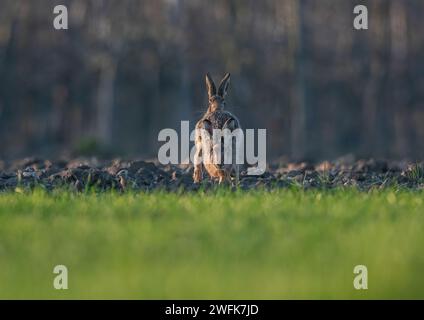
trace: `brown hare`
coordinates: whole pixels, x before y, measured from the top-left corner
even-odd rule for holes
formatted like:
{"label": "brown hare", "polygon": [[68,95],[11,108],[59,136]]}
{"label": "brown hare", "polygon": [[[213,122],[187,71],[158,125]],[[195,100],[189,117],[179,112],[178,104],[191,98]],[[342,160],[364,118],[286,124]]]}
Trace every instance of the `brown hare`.
{"label": "brown hare", "polygon": [[230,82],[230,73],[226,74],[220,84],[218,91],[209,73],[206,76],[206,82],[209,104],[206,112],[201,119],[197,122],[195,130],[195,143],[196,149],[194,157],[194,172],[193,179],[195,183],[199,183],[203,177],[203,165],[212,179],[218,179],[219,183],[226,181],[231,182],[231,173],[235,173],[236,185],[239,183],[239,166],[236,162],[236,146],[233,138],[231,141],[232,145],[232,160],[231,164],[224,164],[224,151],[221,145],[221,138],[218,144],[214,142],[212,138],[214,130],[222,130],[227,129],[232,132],[236,129],[241,129],[240,123],[236,116],[224,109],[226,104],[225,98]]}

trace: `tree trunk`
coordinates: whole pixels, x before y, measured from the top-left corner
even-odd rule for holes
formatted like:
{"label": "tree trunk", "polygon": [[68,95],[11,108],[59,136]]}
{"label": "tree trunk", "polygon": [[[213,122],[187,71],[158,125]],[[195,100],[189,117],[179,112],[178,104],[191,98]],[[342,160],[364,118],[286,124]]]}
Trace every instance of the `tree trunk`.
{"label": "tree trunk", "polygon": [[391,82],[390,98],[391,104],[394,110],[392,114],[393,118],[394,143],[395,151],[397,156],[403,155],[404,156],[408,154],[410,150],[410,142],[408,137],[408,133],[410,125],[410,114],[412,113],[407,111],[408,88],[406,87],[407,75],[408,40],[407,29],[407,16],[403,0],[392,0],[390,8],[390,33],[391,45],[390,76]]}
{"label": "tree trunk", "polygon": [[306,125],[307,109],[307,94],[305,68],[305,34],[306,30],[305,9],[305,0],[291,2],[294,10],[293,10],[297,16],[292,32],[292,42],[295,42],[294,59],[295,84],[292,90],[291,115],[292,119],[291,132],[291,147],[292,155],[294,158],[299,160],[305,158],[307,151],[306,145],[307,141],[306,133],[307,131]]}
{"label": "tree trunk", "polygon": [[99,83],[97,91],[97,137],[102,145],[109,146],[112,142],[112,136],[114,97],[114,93],[116,73],[116,64],[108,59],[101,64]]}

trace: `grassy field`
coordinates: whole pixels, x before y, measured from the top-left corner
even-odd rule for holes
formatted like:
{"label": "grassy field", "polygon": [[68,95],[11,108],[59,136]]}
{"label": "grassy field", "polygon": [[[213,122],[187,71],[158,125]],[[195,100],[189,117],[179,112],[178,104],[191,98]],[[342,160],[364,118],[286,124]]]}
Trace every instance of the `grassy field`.
{"label": "grassy field", "polygon": [[[270,192],[259,191],[249,193],[221,191],[211,194],[116,194],[110,193],[77,195],[66,191],[48,195],[40,191],[29,194],[0,194],[0,298],[124,298],[135,299],[238,298],[264,299],[305,298],[350,298],[359,299],[382,298],[424,298],[424,193],[384,191],[363,193],[352,190],[318,191],[283,190]],[[69,273],[69,290],[53,290],[53,267],[60,264],[67,266]],[[353,267],[360,264],[368,267],[368,291],[358,291],[353,288]]]}

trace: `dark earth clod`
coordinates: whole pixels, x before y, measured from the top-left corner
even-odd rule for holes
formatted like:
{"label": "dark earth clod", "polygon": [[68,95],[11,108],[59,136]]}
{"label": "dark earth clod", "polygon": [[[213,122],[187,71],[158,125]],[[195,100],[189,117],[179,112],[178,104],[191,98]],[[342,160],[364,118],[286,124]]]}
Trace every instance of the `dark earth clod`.
{"label": "dark earth clod", "polygon": [[[116,160],[108,161],[103,161],[96,159],[80,159],[52,161],[34,158],[29,158],[10,162],[2,161],[0,169],[0,192],[19,190],[26,190],[38,187],[49,191],[60,188],[66,188],[78,192],[94,189],[99,191],[114,190],[122,192],[131,190],[138,191],[152,191],[156,190],[173,191],[185,191],[212,190],[219,187],[216,182],[212,181],[206,177],[201,184],[194,184],[192,178],[193,170],[192,166],[163,165],[153,162],[139,160],[133,161]],[[364,190],[388,188],[409,189],[419,190],[424,188],[424,163],[415,163],[404,161],[396,161],[369,159],[365,160],[355,160],[350,157],[344,157],[331,162],[312,163],[302,162],[297,163],[280,161],[270,163],[266,172],[260,176],[247,176],[246,170],[242,170],[239,188],[243,190],[252,190],[260,188],[269,190],[280,188],[296,187],[306,189],[330,189],[338,187],[352,187]]]}

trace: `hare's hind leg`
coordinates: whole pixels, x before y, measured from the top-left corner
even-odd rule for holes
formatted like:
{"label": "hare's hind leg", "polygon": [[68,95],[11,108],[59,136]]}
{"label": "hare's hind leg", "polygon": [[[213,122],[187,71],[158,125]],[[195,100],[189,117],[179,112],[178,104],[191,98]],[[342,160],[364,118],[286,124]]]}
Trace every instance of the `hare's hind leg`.
{"label": "hare's hind leg", "polygon": [[202,166],[201,164],[199,165],[195,165],[194,170],[193,179],[194,183],[199,183],[201,182],[203,178],[203,173]]}
{"label": "hare's hind leg", "polygon": [[232,181],[230,176],[230,181],[233,186],[237,187],[239,184],[240,178],[239,165],[236,165],[236,164],[232,166],[232,173],[234,173],[234,180]]}
{"label": "hare's hind leg", "polygon": [[235,185],[236,187],[239,185],[240,173],[240,166],[237,161],[238,161],[238,157],[237,159],[238,153],[237,149],[237,145],[233,140],[232,151],[232,172],[234,172],[235,178]]}
{"label": "hare's hind leg", "polygon": [[196,149],[194,157],[194,170],[193,177],[194,183],[199,183],[202,181],[203,177],[203,172],[202,151],[202,147],[201,136],[197,135],[199,136],[196,136],[195,143]]}
{"label": "hare's hind leg", "polygon": [[219,169],[216,171],[216,175],[218,178],[218,182],[220,185],[229,182],[231,182],[231,179],[229,173],[228,174],[225,170]]}
{"label": "hare's hind leg", "polygon": [[194,160],[194,170],[193,177],[194,183],[199,183],[202,181],[203,177],[203,165],[200,159],[200,157],[201,149],[197,149],[197,148]]}

